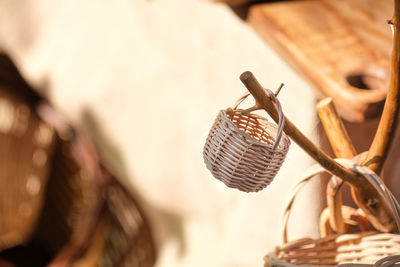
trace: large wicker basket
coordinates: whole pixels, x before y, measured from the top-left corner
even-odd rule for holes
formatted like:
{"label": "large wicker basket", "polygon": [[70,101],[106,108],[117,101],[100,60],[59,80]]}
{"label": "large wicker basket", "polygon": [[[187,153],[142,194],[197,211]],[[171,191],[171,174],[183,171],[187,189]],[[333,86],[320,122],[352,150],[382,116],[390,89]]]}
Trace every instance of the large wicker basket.
{"label": "large wicker basket", "polygon": [[327,237],[318,239],[305,238],[291,242],[276,248],[276,250],[268,254],[265,258],[266,263],[265,266],[278,266],[283,262],[298,265],[328,265],[332,266],[340,264],[352,263],[353,264],[373,264],[385,257],[397,255],[400,253],[400,235],[396,234],[372,232],[359,232],[361,233],[353,234],[331,235]]}
{"label": "large wicker basket", "polygon": [[[318,239],[304,238],[288,242],[287,231],[287,226],[292,206],[295,200],[296,195],[307,182],[318,174],[323,173],[324,169],[317,165],[311,168],[298,182],[285,210],[283,224],[283,245],[278,247],[264,257],[266,267],[275,266],[286,266],[289,264],[299,265],[332,266],[340,264],[376,264],[376,266],[395,266],[395,264],[400,262],[400,234],[382,233],[371,231],[360,231],[352,234],[330,235]],[[399,213],[400,209],[397,201],[379,178],[379,177],[366,167],[363,167],[349,160],[339,159],[340,163],[347,167],[359,172],[365,176],[366,182],[370,182],[383,197],[387,202],[387,207],[391,210],[399,229],[400,220]]]}
{"label": "large wicker basket", "polygon": [[130,266],[153,266],[156,258],[156,253],[149,223],[133,192],[126,181],[119,179],[102,166],[96,154],[96,150],[89,139],[69,126],[63,118],[32,90],[22,79],[15,68],[6,56],[0,56],[0,148],[2,152],[0,158],[0,266]]}

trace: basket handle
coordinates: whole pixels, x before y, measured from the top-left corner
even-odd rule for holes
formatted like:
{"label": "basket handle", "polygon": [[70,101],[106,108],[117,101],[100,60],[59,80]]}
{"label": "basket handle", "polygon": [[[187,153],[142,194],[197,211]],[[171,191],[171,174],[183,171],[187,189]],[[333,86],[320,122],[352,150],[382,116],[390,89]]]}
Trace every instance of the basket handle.
{"label": "basket handle", "polygon": [[[384,201],[383,205],[384,204],[392,214],[397,227],[400,232],[400,206],[397,200],[386,186],[379,176],[367,167],[359,165],[351,160],[347,159],[334,159],[338,162],[347,168],[359,173],[365,177],[367,182],[371,184]],[[307,182],[317,175],[326,171],[325,169],[317,164],[310,167],[295,186],[287,204],[284,211],[283,218],[283,228],[282,232],[283,236],[283,243],[285,244],[288,242],[287,237],[287,226],[292,206],[296,197],[298,193],[303,187]]]}
{"label": "basket handle", "polygon": [[[267,94],[271,100],[275,105],[277,109],[278,115],[278,128],[275,141],[272,149],[276,149],[280,142],[283,132],[284,127],[285,125],[285,121],[284,116],[281,105],[278,99],[277,100],[277,96],[281,90],[284,85],[283,82],[277,90],[275,94],[270,90],[266,88],[264,88]],[[233,107],[233,110],[237,110],[239,105],[250,95],[250,92],[246,92],[245,94],[236,101]],[[245,114],[254,111],[262,109],[262,108],[257,105],[256,105],[252,107],[241,111],[241,114]]]}

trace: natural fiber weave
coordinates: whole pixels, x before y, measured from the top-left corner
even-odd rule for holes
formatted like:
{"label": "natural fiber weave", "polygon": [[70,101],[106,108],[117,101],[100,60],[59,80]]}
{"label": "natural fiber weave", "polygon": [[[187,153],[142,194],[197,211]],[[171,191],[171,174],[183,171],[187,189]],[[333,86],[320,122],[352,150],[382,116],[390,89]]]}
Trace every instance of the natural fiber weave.
{"label": "natural fiber weave", "polygon": [[206,166],[210,170],[214,177],[222,181],[229,187],[236,188],[242,191],[249,192],[256,192],[264,188],[269,185],[279,170],[286,156],[290,143],[289,138],[284,134],[274,148],[278,127],[260,116],[250,113],[242,114],[242,110],[234,109],[221,110],[217,117],[208,135],[203,151],[203,155]]}
{"label": "natural fiber weave", "polygon": [[67,121],[44,100],[37,95],[22,79],[7,57],[0,55],[0,148],[2,152],[0,158],[0,266],[58,266],[111,267],[116,266],[149,267],[154,265],[156,258],[156,250],[150,226],[144,211],[137,200],[137,193],[132,190],[128,182],[117,177],[101,164],[95,148],[90,139],[70,126]]}
{"label": "natural fiber weave", "polygon": [[[314,177],[319,174],[325,171],[321,166],[315,165],[310,168],[308,172],[304,175],[296,185],[293,193],[285,209],[283,225],[283,242],[284,244],[265,256],[265,266],[289,266],[287,264],[303,265],[303,264],[320,266],[321,265],[336,265],[345,263],[362,264],[374,264],[383,258],[391,256],[397,256],[392,259],[397,263],[400,259],[400,235],[395,234],[372,232],[361,232],[354,234],[332,235],[318,239],[304,238],[287,243],[287,225],[293,203],[297,194],[304,185]],[[365,181],[372,184],[385,201],[388,208],[392,213],[399,229],[399,212],[400,208],[398,202],[377,175],[368,168],[357,164],[348,159],[336,159],[339,163],[352,170],[360,173],[366,178]]]}
{"label": "natural fiber weave", "polygon": [[278,266],[283,262],[298,265],[330,265],[332,266],[345,263],[372,264],[385,257],[395,255],[400,253],[400,235],[394,234],[371,232],[364,232],[357,234],[333,235],[320,239],[314,239],[306,238],[294,241],[277,248],[275,251],[265,256],[265,266]]}
{"label": "natural fiber weave", "polygon": [[36,113],[32,112],[30,108],[31,100],[29,96],[17,90],[13,91],[5,89],[9,83],[1,79],[1,75],[7,75],[1,72],[0,77],[0,189],[0,250],[8,248],[26,242],[32,237],[36,224],[31,222],[37,222],[41,212],[44,200],[44,194],[50,170],[50,159],[53,155],[55,142],[54,130],[51,126],[41,120]]}

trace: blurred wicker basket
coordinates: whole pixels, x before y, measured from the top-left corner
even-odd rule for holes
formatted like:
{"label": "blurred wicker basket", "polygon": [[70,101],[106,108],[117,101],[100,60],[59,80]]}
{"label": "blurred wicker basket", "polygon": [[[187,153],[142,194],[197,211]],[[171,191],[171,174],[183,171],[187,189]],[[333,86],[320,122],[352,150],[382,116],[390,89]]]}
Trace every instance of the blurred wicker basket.
{"label": "blurred wicker basket", "polygon": [[30,88],[19,75],[16,69],[6,56],[0,56],[0,146],[2,151],[0,161],[0,266],[153,266],[157,257],[149,223],[134,194],[127,183],[114,176],[100,164],[95,149],[90,140],[70,127],[63,118],[37,95]]}
{"label": "blurred wicker basket", "polygon": [[14,92],[7,90],[0,83],[0,147],[2,152],[0,158],[0,219],[0,248],[6,248],[24,242],[32,236],[34,230],[35,224],[27,224],[26,221],[37,222],[41,211],[41,207],[44,199],[43,196],[48,179],[50,168],[49,160],[53,156],[55,148],[55,140],[53,128],[39,118],[37,114],[32,113],[24,96],[19,96]]}

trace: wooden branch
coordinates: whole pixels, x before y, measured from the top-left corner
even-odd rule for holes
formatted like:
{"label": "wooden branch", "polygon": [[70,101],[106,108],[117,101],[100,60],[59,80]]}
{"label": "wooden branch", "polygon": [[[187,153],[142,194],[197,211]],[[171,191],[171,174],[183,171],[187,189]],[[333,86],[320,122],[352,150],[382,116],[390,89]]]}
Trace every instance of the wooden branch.
{"label": "wooden branch", "polygon": [[[338,114],[333,104],[332,98],[326,98],[318,102],[317,107],[318,113],[328,139],[336,157],[343,158],[352,158],[356,155],[356,151]],[[343,184],[343,180],[334,176],[333,176],[328,183],[327,188],[327,204],[329,212],[329,221],[331,226],[337,233],[342,234],[347,232],[347,229],[342,212],[343,201],[342,198],[341,189]]]}
{"label": "wooden branch", "polygon": [[[358,205],[364,212],[375,228],[383,232],[388,232],[394,229],[395,223],[390,213],[385,206],[378,195],[373,186],[366,182],[365,181],[364,177],[350,170],[345,168],[327,155],[317,147],[299,130],[284,116],[285,123],[284,132],[307,153],[329,172],[341,178],[354,186],[357,197],[355,198]],[[256,100],[256,106],[265,110],[271,117],[274,121],[278,122],[278,114],[275,105],[266,93],[264,89],[255,78],[251,72],[247,71],[240,76],[241,80],[246,87]]]}
{"label": "wooden branch", "polygon": [[333,150],[336,157],[345,158],[352,158],[357,155],[357,153],[343,124],[343,123],[336,110],[333,104],[332,98],[326,98],[318,102],[317,109],[319,116],[328,138],[331,146]]}
{"label": "wooden branch", "polygon": [[391,73],[390,83],[384,108],[380,122],[376,133],[367,155],[364,165],[368,166],[372,170],[378,174],[380,173],[389,151],[390,146],[393,141],[398,119],[400,96],[400,85],[399,81],[400,69],[400,31],[399,27],[400,19],[400,0],[394,0],[394,14],[392,20],[388,22],[393,26],[393,46],[392,50]]}
{"label": "wooden branch", "polygon": [[[362,186],[362,182],[356,173],[343,167],[322,151],[317,147],[291,122],[284,116],[285,121],[284,132],[306,152],[324,168],[331,173],[342,178],[350,183]],[[255,99],[258,107],[266,110],[271,117],[278,123],[278,114],[275,105],[266,93],[264,88],[258,82],[251,72],[248,71],[243,73],[240,77],[241,80]]]}

